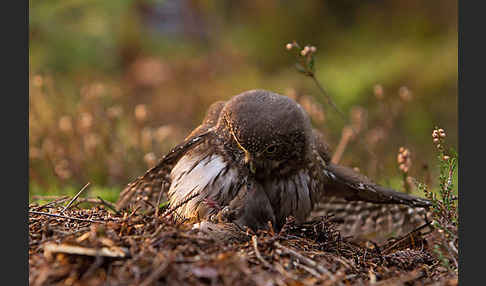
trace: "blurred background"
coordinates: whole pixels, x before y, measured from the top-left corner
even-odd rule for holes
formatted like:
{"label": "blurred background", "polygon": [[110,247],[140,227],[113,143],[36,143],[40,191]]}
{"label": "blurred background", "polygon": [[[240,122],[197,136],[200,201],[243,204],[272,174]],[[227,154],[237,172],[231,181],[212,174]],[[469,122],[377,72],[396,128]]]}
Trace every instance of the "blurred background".
{"label": "blurred background", "polygon": [[[457,54],[458,50],[457,23],[457,1],[422,0],[304,1],[273,0],[255,1],[126,0],[122,1],[55,0],[49,1],[29,1],[29,101],[29,182],[30,198],[49,195],[68,195],[76,192],[88,182],[92,183],[88,193],[115,202],[119,192],[129,181],[142,174],[200,123],[208,106],[214,101],[227,99],[246,90],[258,88],[266,89],[295,98],[309,113],[315,126],[323,132],[333,150],[339,150],[334,159],[356,169],[381,183],[403,190],[402,173],[397,162],[398,149],[403,146],[411,152],[407,176],[435,187],[438,164],[431,134],[435,126],[445,128],[449,146],[457,147]],[[316,46],[315,61],[316,76],[348,119],[346,122],[332,109],[311,79],[297,72],[295,65],[297,51],[285,50],[285,45],[295,40],[302,45]],[[345,126],[349,121],[359,132],[358,136],[348,136]]]}

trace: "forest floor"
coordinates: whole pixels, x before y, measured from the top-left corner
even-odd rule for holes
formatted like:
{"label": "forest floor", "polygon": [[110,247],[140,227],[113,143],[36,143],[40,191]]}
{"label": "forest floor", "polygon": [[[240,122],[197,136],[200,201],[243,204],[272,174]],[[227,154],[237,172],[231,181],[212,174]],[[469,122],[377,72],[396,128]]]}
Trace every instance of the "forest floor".
{"label": "forest floor", "polygon": [[113,210],[110,203],[98,199],[91,208],[80,207],[78,202],[67,208],[63,206],[71,198],[65,197],[41,205],[32,202],[29,206],[29,285],[244,285],[458,285],[457,272],[447,268],[433,250],[434,231],[424,231],[427,227],[421,228],[403,237],[390,239],[382,243],[366,241],[358,243],[342,237],[328,218],[299,225],[290,218],[280,232],[262,231],[256,234],[243,232],[229,240],[217,239],[187,225],[174,223],[170,213],[155,214],[151,213],[141,214],[136,210],[123,213]]}

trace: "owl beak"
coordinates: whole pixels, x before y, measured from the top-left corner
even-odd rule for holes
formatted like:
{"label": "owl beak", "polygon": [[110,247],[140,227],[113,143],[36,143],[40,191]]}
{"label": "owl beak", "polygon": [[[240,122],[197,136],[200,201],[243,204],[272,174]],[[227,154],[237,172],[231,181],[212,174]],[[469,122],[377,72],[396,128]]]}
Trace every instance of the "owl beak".
{"label": "owl beak", "polygon": [[244,160],[245,164],[246,165],[248,166],[251,173],[254,174],[256,173],[256,169],[253,162],[252,158],[249,152],[245,151],[245,156]]}

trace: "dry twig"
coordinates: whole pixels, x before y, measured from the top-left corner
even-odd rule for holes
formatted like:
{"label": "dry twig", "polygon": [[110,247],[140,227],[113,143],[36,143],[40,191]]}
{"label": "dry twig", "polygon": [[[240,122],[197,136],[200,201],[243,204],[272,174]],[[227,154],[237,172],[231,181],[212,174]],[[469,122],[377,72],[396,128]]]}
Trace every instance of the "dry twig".
{"label": "dry twig", "polygon": [[[163,216],[164,218],[168,216],[179,208],[184,205],[191,200],[199,195],[200,194],[196,192],[180,203],[173,208],[171,208],[164,213]],[[192,192],[194,189],[191,191]]]}
{"label": "dry twig", "polygon": [[87,219],[72,217],[61,215],[49,213],[36,211],[29,211],[29,213],[41,215],[51,216],[54,217],[68,219],[80,221],[95,223],[105,223],[105,221],[99,221],[95,220]]}
{"label": "dry twig", "polygon": [[252,238],[253,246],[257,259],[261,261],[267,268],[272,269],[273,269],[272,265],[263,258],[260,253],[258,249],[257,239],[256,235],[253,235]]}
{"label": "dry twig", "polygon": [[164,263],[162,264],[149,275],[140,285],[141,286],[146,286],[151,285],[156,281],[158,280],[160,276],[164,273],[169,265],[169,260],[164,260]]}
{"label": "dry twig", "polygon": [[98,249],[64,244],[49,243],[44,245],[44,251],[46,255],[50,255],[50,253],[62,253],[79,255],[94,256],[100,256],[118,258],[123,258],[127,256],[128,250],[124,248],[116,247],[103,247]]}
{"label": "dry twig", "polygon": [[321,273],[321,274],[325,274],[329,276],[330,278],[334,280],[334,278],[332,274],[326,268],[314,261],[302,255],[296,251],[286,247],[282,245],[278,242],[277,241],[273,244],[277,247],[281,249],[286,253],[291,255],[303,262],[306,265],[315,269]]}
{"label": "dry twig", "polygon": [[[61,196],[63,197],[57,198],[54,201],[48,202],[40,206],[34,208],[36,211],[40,210],[44,208],[48,208],[56,204],[59,204],[65,201],[70,198],[67,196]],[[43,198],[38,198],[41,199],[46,199],[47,197]]]}
{"label": "dry twig", "polygon": [[116,208],[115,206],[114,206],[110,203],[104,200],[99,196],[96,197],[100,200],[100,203],[104,205],[111,210],[115,212],[115,214],[120,215],[120,213]]}
{"label": "dry twig", "polygon": [[62,213],[68,209],[69,209],[69,208],[72,204],[80,195],[88,186],[89,188],[90,182],[88,182],[72,199],[64,208],[61,212]]}

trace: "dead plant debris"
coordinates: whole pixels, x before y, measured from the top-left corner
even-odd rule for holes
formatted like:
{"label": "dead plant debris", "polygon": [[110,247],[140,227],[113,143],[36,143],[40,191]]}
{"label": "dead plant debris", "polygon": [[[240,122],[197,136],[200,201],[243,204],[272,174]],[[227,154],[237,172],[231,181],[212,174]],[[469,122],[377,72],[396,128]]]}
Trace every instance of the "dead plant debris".
{"label": "dead plant debris", "polygon": [[220,240],[199,229],[183,224],[175,224],[170,216],[139,213],[135,211],[123,213],[114,213],[101,202],[89,209],[73,206],[65,211],[62,203],[64,199],[41,207],[34,204],[29,205],[29,285],[248,285],[422,285],[427,284],[452,285],[457,284],[457,274],[443,268],[428,245],[426,237],[413,233],[414,239],[397,238],[380,245],[370,241],[358,243],[342,237],[328,218],[324,217],[316,221],[299,224],[290,217],[280,232],[262,231],[255,234],[249,231],[230,240]]}

